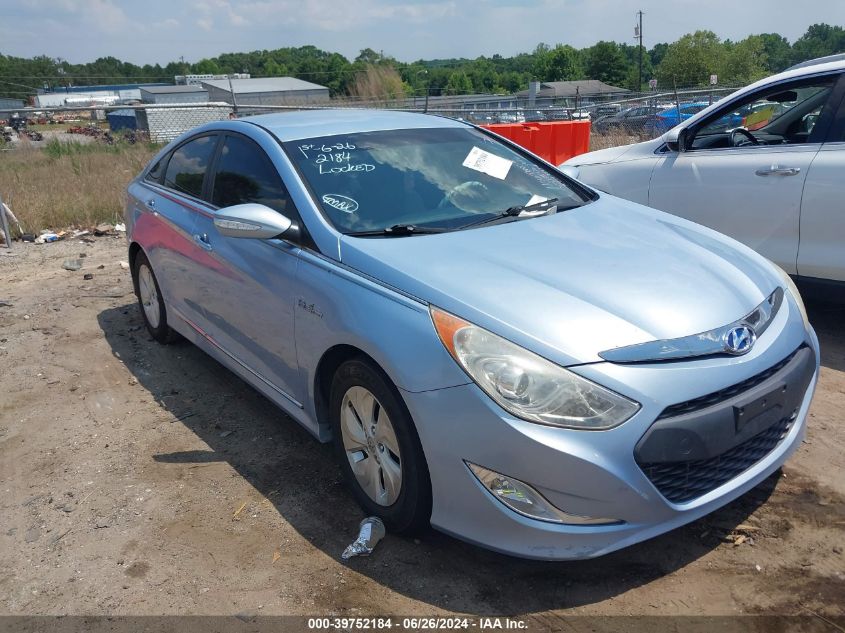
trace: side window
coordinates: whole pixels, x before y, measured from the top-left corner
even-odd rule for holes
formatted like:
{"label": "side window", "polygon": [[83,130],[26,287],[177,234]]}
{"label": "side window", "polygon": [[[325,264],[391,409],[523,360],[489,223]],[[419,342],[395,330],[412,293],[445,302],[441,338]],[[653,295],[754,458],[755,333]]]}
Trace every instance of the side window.
{"label": "side window", "polygon": [[217,136],[203,136],[185,143],[173,152],[167,166],[164,181],[164,186],[195,197],[201,198],[204,178],[216,147]]}
{"label": "side window", "polygon": [[256,143],[240,136],[231,135],[225,138],[216,169],[212,199],[212,203],[219,207],[224,207],[251,202],[262,204],[286,215],[290,214],[288,207],[288,194],[276,169],[265,153]]}
{"label": "side window", "polygon": [[152,182],[159,183],[161,182],[161,178],[163,174],[163,166],[166,161],[166,156],[158,161],[148,172],[145,179]]}
{"label": "side window", "polygon": [[[696,132],[693,149],[705,148],[749,146],[759,144],[795,144],[808,142],[822,111],[828,102],[837,76],[827,76],[788,84],[771,86],[746,97],[744,101],[732,104],[711,115]],[[735,129],[741,129],[742,134],[730,134]]]}

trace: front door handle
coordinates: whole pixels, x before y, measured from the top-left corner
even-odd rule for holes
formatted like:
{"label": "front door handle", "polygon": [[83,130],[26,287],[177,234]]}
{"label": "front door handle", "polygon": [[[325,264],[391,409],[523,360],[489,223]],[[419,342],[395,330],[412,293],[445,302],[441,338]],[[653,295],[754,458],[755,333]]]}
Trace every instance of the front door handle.
{"label": "front door handle", "polygon": [[156,205],[156,202],[154,198],[152,198],[146,201],[146,205],[149,209],[154,210]]}
{"label": "front door handle", "polygon": [[770,166],[756,170],[755,174],[759,176],[772,176],[770,175],[789,176],[800,174],[800,168],[794,167],[781,167],[777,165],[772,165]]}
{"label": "front door handle", "polygon": [[209,241],[208,235],[204,233],[202,234],[195,234],[193,237],[195,242],[202,248],[207,251],[213,250],[213,248]]}

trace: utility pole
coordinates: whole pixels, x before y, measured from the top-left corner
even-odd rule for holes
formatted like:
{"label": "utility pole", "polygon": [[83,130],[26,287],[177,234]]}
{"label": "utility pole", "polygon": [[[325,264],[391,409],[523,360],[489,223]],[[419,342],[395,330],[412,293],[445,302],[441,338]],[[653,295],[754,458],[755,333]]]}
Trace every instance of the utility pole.
{"label": "utility pole", "polygon": [[642,37],[643,33],[642,26],[642,19],[643,13],[640,9],[637,13],[639,21],[637,26],[635,28],[635,39],[639,39],[639,52],[638,93],[642,88],[642,76],[643,54],[643,50]]}
{"label": "utility pole", "polygon": [[236,117],[238,113],[238,107],[235,94],[232,83],[232,77],[230,73],[227,76],[229,88],[232,100],[233,110]]}

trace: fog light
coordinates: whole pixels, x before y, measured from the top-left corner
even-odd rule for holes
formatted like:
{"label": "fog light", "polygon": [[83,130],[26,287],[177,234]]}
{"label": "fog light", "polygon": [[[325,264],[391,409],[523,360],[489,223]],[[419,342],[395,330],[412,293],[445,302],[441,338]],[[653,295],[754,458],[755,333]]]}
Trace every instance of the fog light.
{"label": "fog light", "polygon": [[531,518],[554,523],[582,525],[604,525],[622,523],[616,519],[588,517],[570,514],[555,507],[536,490],[529,485],[512,477],[506,476],[469,462],[465,462],[484,487],[497,499],[505,505],[520,514]]}

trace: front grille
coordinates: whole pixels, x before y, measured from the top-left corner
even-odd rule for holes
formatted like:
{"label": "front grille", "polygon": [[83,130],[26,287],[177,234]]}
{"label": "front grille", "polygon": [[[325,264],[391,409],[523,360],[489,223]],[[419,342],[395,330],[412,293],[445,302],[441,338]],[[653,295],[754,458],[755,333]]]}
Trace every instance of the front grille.
{"label": "front grille", "polygon": [[642,463],[638,464],[648,478],[664,497],[673,503],[685,503],[715,489],[747,469],[771,452],[787,434],[797,416],[796,412],[742,443],[720,455],[709,459],[688,462]]}
{"label": "front grille", "polygon": [[784,359],[766,370],[746,380],[716,392],[690,400],[672,405],[662,411],[657,420],[673,417],[694,412],[722,402],[753,388],[784,368],[789,362],[805,346],[802,345]]}

